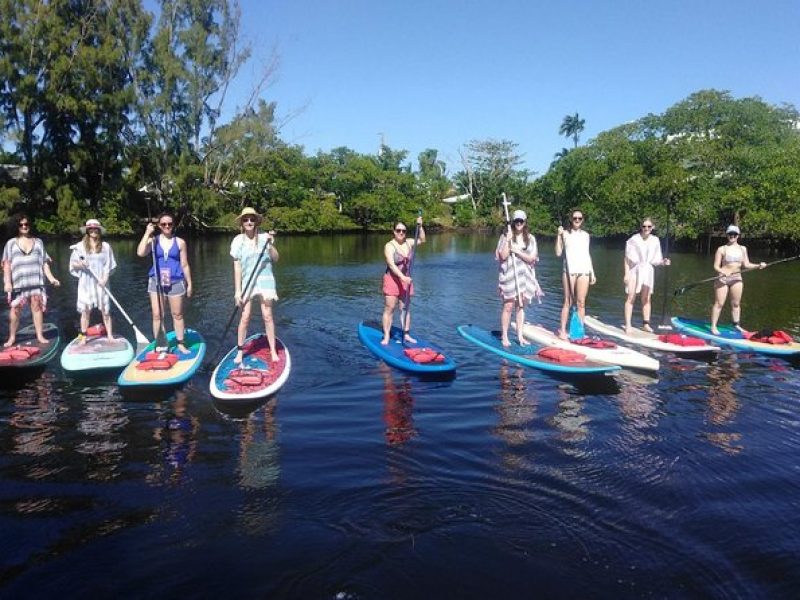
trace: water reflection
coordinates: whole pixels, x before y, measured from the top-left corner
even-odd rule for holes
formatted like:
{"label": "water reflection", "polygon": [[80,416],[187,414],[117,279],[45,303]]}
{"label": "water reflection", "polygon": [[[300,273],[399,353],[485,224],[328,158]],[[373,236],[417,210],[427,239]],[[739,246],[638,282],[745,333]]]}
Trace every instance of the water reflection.
{"label": "water reflection", "polygon": [[166,483],[173,484],[178,484],[183,481],[185,468],[193,461],[197,451],[200,424],[199,420],[188,412],[189,400],[186,392],[182,390],[176,390],[173,400],[163,405],[156,405],[156,409],[164,411],[153,433],[153,438],[159,445],[159,460],[152,465],[153,470],[147,479],[149,483],[154,484]]}
{"label": "water reflection", "polygon": [[30,479],[44,479],[66,468],[64,464],[45,459],[49,459],[62,450],[57,441],[59,433],[63,425],[60,421],[61,416],[69,410],[56,390],[56,377],[52,372],[46,371],[36,381],[17,391],[14,401],[14,408],[8,423],[13,429],[13,453],[36,459],[19,465],[20,470]]}
{"label": "water reflection", "polygon": [[414,426],[413,417],[413,408],[414,402],[411,389],[411,381],[405,376],[398,384],[395,380],[392,369],[381,362],[380,369],[383,380],[383,416],[385,427],[385,441],[390,446],[400,446],[417,436]]}
{"label": "water reflection", "polygon": [[493,432],[505,442],[506,448],[502,456],[503,463],[509,470],[525,470],[528,464],[528,454],[524,453],[517,454],[515,450],[527,445],[535,438],[531,427],[536,417],[538,405],[538,401],[534,394],[530,393],[525,378],[526,368],[516,365],[511,366],[505,363],[500,366],[499,374],[500,390],[500,402],[495,406],[499,419]]}
{"label": "water reflection", "polygon": [[650,376],[624,371],[617,375],[623,382],[616,397],[620,412],[627,423],[636,429],[644,429],[658,426],[658,414],[656,410],[658,406],[658,395],[653,384],[659,381]]}
{"label": "water reflection", "polygon": [[94,394],[87,390],[82,393],[82,411],[76,428],[85,438],[76,445],[76,451],[83,456],[87,471],[86,475],[87,479],[102,481],[110,481],[118,476],[123,457],[123,451],[127,445],[121,431],[129,421],[126,411],[120,397],[113,387],[107,387]]}
{"label": "water reflection", "polygon": [[561,440],[573,444],[587,440],[589,432],[588,425],[591,421],[590,417],[584,414],[585,402],[586,398],[581,395],[575,394],[571,386],[563,384],[558,386],[556,393],[557,400],[556,404],[557,412],[551,419],[553,425],[557,428]]}
{"label": "water reflection", "polygon": [[[707,373],[710,384],[707,389],[707,401],[706,422],[711,426],[723,428],[735,423],[740,404],[734,385],[742,375],[736,354],[731,353],[715,364],[709,366]],[[738,454],[743,450],[741,433],[728,431],[708,431],[704,435],[711,443],[729,454]]]}

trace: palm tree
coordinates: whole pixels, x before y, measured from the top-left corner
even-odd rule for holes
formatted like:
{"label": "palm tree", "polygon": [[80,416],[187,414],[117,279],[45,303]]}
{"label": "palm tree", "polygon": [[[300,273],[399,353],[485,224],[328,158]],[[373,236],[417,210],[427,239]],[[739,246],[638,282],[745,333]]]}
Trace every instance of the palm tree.
{"label": "palm tree", "polygon": [[565,116],[559,129],[559,134],[573,139],[574,145],[577,148],[580,133],[584,130],[585,120],[580,118],[577,112],[573,115],[567,115]]}

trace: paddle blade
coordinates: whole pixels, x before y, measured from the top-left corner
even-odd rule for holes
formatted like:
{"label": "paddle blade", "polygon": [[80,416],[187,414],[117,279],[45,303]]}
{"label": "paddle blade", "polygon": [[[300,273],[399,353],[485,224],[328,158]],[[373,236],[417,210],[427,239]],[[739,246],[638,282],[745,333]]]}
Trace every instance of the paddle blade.
{"label": "paddle blade", "polygon": [[569,325],[569,330],[568,334],[570,339],[582,339],[585,335],[585,329],[583,324],[580,319],[579,315],[575,307],[573,307],[571,313]]}
{"label": "paddle blade", "polygon": [[150,343],[147,337],[134,325],[133,326],[136,340],[138,345],[142,345],[146,346]]}

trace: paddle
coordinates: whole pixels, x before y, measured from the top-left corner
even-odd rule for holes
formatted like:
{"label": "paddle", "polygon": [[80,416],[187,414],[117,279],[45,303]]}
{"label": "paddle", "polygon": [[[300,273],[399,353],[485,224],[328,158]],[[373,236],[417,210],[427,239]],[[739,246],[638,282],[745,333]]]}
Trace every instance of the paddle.
{"label": "paddle", "polygon": [[158,298],[159,316],[159,326],[156,338],[156,348],[163,349],[168,347],[166,339],[164,320],[164,312],[163,289],[161,283],[161,279],[157,263],[156,252],[156,237],[154,236],[151,241],[152,246],[151,251]]}
{"label": "paddle", "polygon": [[[264,255],[268,250],[272,242],[268,240],[259,254],[253,270],[249,277],[244,289],[241,303],[236,305],[228,320],[216,351],[211,360],[207,362],[204,370],[207,370],[207,365],[216,364],[224,341],[235,318],[238,312],[249,300],[252,289],[251,285],[254,281]],[[269,234],[274,235],[274,231],[270,231]],[[258,239],[258,232],[255,239]]]}
{"label": "paddle", "polygon": [[[675,289],[673,296],[681,295],[690,290],[696,287],[706,283],[718,280],[721,275],[716,275]],[[800,259],[800,255],[782,259],[765,264],[765,268],[775,265]],[[761,270],[760,266],[751,268],[745,269],[728,274],[730,275],[741,274],[756,270]]]}
{"label": "paddle", "polygon": [[[401,313],[402,344],[405,344],[405,334],[409,331],[410,317],[411,291],[411,286],[414,284],[409,284],[404,301],[404,307]],[[413,264],[418,247],[420,228],[419,222],[417,221],[415,231],[414,246],[413,246],[409,263],[407,276],[411,279]],[[418,212],[418,217],[422,216],[421,208]]]}
{"label": "paddle", "polygon": [[502,204],[504,208],[507,230],[507,234],[509,242],[509,255],[508,260],[510,260],[512,265],[513,271],[517,303],[520,308],[523,306],[523,296],[519,284],[516,263],[510,251],[510,245],[513,238],[512,229],[508,207],[511,203],[507,199],[505,192],[502,192]]}
{"label": "paddle", "polygon": [[[97,276],[87,264],[86,270],[93,277],[100,287],[104,290],[134,331],[136,339],[138,345],[148,345],[150,342],[146,336],[139,330],[130,317],[119,303],[111,292],[100,280]],[[82,261],[86,261],[84,256],[78,256]]]}
{"label": "paddle", "polygon": [[568,335],[570,339],[581,339],[585,337],[585,329],[583,324],[577,311],[574,294],[573,281],[570,274],[568,262],[566,254],[566,245],[563,231],[561,236],[564,255],[563,262],[565,272],[567,276],[569,299],[571,307],[570,312],[571,310]]}

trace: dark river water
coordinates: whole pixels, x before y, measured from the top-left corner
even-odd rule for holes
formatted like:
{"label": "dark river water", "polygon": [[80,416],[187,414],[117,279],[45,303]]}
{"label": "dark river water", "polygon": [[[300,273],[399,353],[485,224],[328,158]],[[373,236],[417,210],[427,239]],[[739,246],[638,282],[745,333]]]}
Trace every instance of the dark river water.
{"label": "dark river water", "polygon": [[[657,378],[624,372],[600,387],[582,387],[506,363],[460,338],[457,324],[499,325],[493,235],[432,235],[415,265],[414,328],[449,350],[459,365],[453,381],[424,381],[379,364],[358,342],[357,323],[380,316],[383,235],[279,238],[277,332],[292,352],[294,367],[288,384],[268,402],[236,411],[210,398],[207,373],[163,397],[123,398],[115,384],[116,375],[73,379],[55,361],[35,379],[0,390],[0,597],[185,597],[356,598],[711,597],[716,598],[797,597],[800,583],[800,369],[787,362],[727,351],[710,363],[663,357]],[[187,324],[205,334],[214,355],[233,307],[228,238],[189,241],[196,294],[186,308]],[[753,329],[772,326],[800,335],[800,263],[794,262],[746,275],[743,324]],[[112,280],[113,290],[143,332],[150,335],[148,299],[144,289],[148,260],[135,258],[133,240],[113,243],[120,265]],[[622,315],[621,250],[596,247],[593,252],[599,281],[588,297],[589,312],[615,323]],[[76,333],[75,280],[67,274],[67,241],[48,243],[63,288],[52,292],[49,316],[69,337]],[[653,321],[662,314],[662,291],[711,275],[711,257],[674,253],[669,282],[658,276]],[[539,275],[547,296],[528,318],[555,328],[561,298],[551,241],[543,242]],[[706,318],[712,288],[700,287],[679,297],[667,312]],[[116,330],[133,338],[130,328],[116,315]],[[232,330],[222,346],[235,344]]]}

